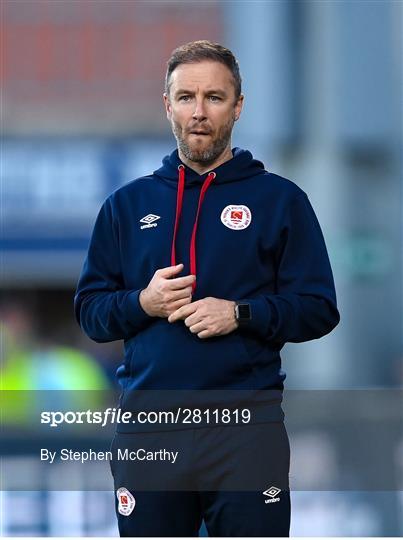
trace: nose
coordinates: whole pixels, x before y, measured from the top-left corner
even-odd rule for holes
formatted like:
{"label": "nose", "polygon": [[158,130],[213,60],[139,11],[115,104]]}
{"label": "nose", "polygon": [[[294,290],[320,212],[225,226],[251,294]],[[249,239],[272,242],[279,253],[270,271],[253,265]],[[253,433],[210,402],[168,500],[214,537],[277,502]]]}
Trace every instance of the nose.
{"label": "nose", "polygon": [[206,116],[204,108],[203,101],[200,99],[196,99],[195,102],[195,108],[193,114],[193,119],[200,121],[206,119]]}

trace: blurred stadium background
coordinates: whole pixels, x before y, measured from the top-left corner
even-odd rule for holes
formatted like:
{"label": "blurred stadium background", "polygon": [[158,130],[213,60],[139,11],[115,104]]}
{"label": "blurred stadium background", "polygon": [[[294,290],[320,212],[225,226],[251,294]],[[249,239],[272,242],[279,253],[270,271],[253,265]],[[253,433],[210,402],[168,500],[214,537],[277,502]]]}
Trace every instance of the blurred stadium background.
{"label": "blurred stadium background", "polygon": [[[2,295],[0,307],[2,330],[2,389],[57,390],[114,388],[114,372],[122,356],[121,343],[98,345],[85,338],[73,318],[72,299],[94,220],[102,201],[118,186],[156,168],[175,143],[163,111],[162,94],[166,60],[177,45],[196,39],[211,39],[230,47],[239,59],[246,98],[245,109],[235,131],[233,146],[246,147],[265,162],[267,169],[295,181],[308,193],[324,232],[335,276],[341,322],[332,334],[318,341],[285,347],[282,353],[288,389],[330,389],[401,388],[403,379],[402,268],[402,2],[385,0],[250,1],[220,2],[85,0],[3,0],[1,4],[1,70],[2,88],[1,201]],[[395,456],[398,490],[387,492],[293,492],[292,536],[399,536],[403,529],[403,461]],[[2,492],[2,535],[117,535],[112,503],[114,493],[104,492],[88,498],[84,492],[58,492],[57,499],[49,492]],[[327,447],[309,439],[291,441],[295,454],[319,463],[328,463]],[[5,454],[14,454],[14,448],[5,440]]]}

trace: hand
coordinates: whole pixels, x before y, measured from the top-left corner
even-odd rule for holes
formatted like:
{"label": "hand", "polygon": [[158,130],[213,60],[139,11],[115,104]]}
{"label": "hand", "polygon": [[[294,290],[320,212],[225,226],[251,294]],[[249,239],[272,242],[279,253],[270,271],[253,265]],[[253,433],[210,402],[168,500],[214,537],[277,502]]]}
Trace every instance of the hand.
{"label": "hand", "polygon": [[168,317],[168,322],[172,323],[179,320],[184,320],[185,324],[192,333],[196,334],[201,339],[216,336],[225,335],[235,330],[238,326],[234,313],[235,302],[211,297],[206,298],[193,302],[178,309]]}
{"label": "hand", "polygon": [[157,270],[146,289],[142,290],[139,296],[140,303],[143,309],[149,316],[160,317],[167,317],[181,307],[191,302],[192,298],[192,284],[195,280],[195,275],[190,275],[177,278],[172,277],[181,272],[183,268],[183,264],[177,264],[179,265],[162,268]]}

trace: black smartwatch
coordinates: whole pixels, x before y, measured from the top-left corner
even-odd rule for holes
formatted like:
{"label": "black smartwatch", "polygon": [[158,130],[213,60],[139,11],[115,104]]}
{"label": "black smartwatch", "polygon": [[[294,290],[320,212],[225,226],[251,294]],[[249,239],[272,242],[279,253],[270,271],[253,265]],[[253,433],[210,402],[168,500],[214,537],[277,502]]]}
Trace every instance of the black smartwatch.
{"label": "black smartwatch", "polygon": [[239,302],[235,302],[235,318],[239,325],[239,326],[243,326],[247,324],[251,319],[251,308],[249,303]]}

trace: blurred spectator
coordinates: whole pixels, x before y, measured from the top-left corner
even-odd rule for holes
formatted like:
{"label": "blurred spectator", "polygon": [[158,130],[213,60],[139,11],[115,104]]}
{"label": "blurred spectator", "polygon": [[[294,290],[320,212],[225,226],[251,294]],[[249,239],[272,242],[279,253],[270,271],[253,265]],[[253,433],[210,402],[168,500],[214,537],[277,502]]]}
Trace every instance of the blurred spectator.
{"label": "blurred spectator", "polygon": [[[90,390],[101,391],[106,390],[110,387],[107,377],[94,358],[87,354],[71,346],[60,345],[47,340],[42,342],[35,337],[35,325],[33,317],[28,307],[10,303],[3,305],[1,311],[1,330],[3,338],[3,348],[1,362],[0,390],[18,391],[4,394],[2,410],[3,421],[9,423],[19,423],[28,421],[36,411],[33,395],[32,391],[67,391]],[[83,394],[70,392],[65,396],[70,404],[77,408],[102,405],[104,399],[96,392],[87,392]],[[54,394],[50,393],[40,396],[42,406],[43,400],[61,405],[62,393]]]}

